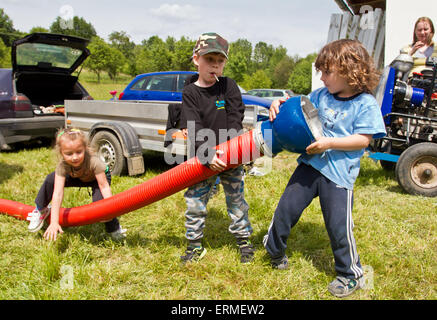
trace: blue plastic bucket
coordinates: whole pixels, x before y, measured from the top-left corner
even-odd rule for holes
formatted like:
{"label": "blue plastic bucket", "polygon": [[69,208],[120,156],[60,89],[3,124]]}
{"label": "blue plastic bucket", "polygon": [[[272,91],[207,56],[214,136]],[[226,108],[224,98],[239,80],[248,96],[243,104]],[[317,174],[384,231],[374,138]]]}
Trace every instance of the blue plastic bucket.
{"label": "blue plastic bucket", "polygon": [[262,134],[264,141],[272,154],[276,154],[283,150],[287,150],[291,152],[300,153],[305,153],[306,147],[315,141],[315,137],[322,135],[322,126],[319,120],[317,110],[306,96],[296,96],[290,98],[280,106],[276,119],[272,123],[268,120],[262,122],[261,127]]}

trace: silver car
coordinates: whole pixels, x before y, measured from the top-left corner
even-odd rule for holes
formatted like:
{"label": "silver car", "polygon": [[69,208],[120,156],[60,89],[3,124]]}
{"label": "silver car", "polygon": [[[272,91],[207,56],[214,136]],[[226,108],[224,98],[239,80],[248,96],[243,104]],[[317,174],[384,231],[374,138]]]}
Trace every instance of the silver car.
{"label": "silver car", "polygon": [[291,90],[283,89],[254,89],[247,91],[247,95],[248,94],[268,99],[273,100],[279,99],[282,98],[287,99],[295,95]]}

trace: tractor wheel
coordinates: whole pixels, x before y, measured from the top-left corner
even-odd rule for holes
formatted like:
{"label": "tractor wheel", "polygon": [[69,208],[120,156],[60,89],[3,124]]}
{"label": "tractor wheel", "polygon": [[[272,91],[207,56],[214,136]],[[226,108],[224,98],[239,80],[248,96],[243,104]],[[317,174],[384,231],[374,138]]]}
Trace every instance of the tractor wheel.
{"label": "tractor wheel", "polygon": [[127,169],[126,159],[124,158],[122,147],[117,137],[112,133],[108,131],[103,130],[96,133],[93,137],[91,143],[91,147],[95,150],[98,157],[107,165],[108,165],[112,175],[121,175],[125,173]]}
{"label": "tractor wheel", "polygon": [[395,171],[398,182],[405,191],[411,194],[421,195],[429,197],[433,197],[437,196],[437,144],[426,142],[416,144],[406,149],[401,155],[396,165]]}

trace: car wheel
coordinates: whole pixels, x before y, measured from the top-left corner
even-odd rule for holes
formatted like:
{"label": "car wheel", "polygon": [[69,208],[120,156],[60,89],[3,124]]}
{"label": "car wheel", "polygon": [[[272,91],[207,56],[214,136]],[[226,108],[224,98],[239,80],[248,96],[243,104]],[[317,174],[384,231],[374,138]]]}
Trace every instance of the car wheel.
{"label": "car wheel", "polygon": [[117,137],[112,133],[108,131],[103,130],[96,133],[93,137],[91,143],[91,147],[96,151],[96,155],[107,165],[108,165],[112,175],[120,175],[124,174],[127,170],[127,166],[125,156],[124,158],[122,147]]}
{"label": "car wheel", "polygon": [[413,145],[405,150],[401,155],[396,165],[396,176],[399,183],[405,191],[411,194],[421,195],[429,197],[437,196],[437,144],[425,142]]}

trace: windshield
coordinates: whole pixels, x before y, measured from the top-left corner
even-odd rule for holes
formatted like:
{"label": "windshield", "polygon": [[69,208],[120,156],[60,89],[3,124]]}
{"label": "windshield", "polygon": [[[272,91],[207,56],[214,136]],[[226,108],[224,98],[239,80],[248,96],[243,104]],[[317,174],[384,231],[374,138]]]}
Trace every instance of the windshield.
{"label": "windshield", "polygon": [[38,66],[47,68],[52,67],[68,69],[71,67],[82,54],[81,50],[63,46],[51,45],[39,43],[24,43],[17,46],[16,53],[16,61],[18,66]]}

